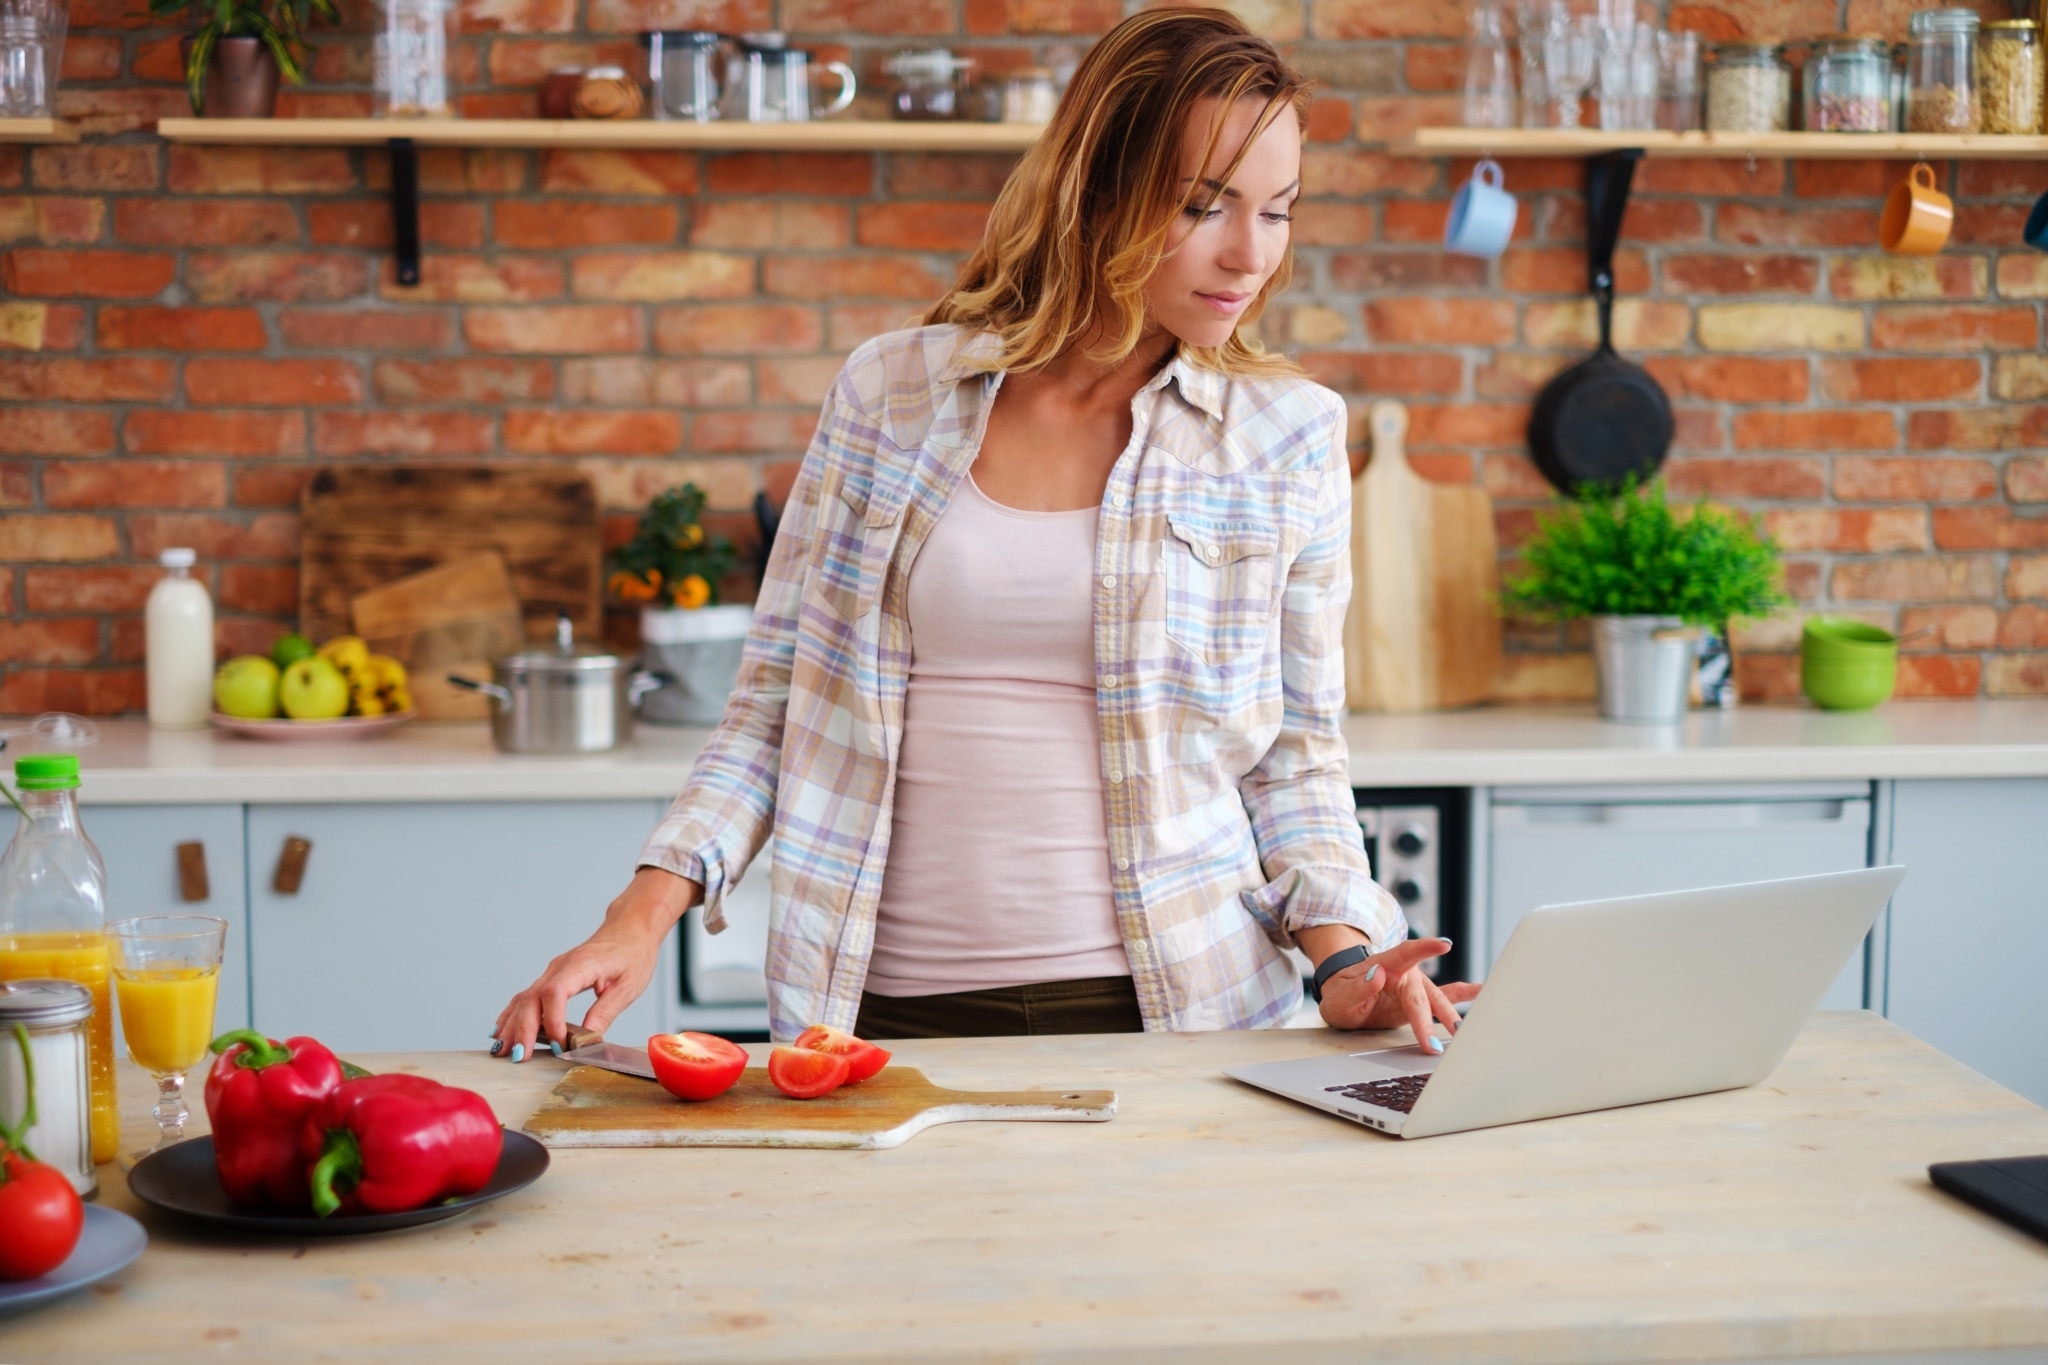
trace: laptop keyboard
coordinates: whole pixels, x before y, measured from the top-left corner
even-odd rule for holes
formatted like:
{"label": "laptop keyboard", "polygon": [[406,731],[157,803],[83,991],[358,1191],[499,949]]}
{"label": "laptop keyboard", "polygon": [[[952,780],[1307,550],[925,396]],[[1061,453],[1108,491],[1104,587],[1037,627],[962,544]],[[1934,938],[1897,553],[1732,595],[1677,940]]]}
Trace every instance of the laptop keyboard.
{"label": "laptop keyboard", "polygon": [[1367,1082],[1327,1087],[1328,1092],[1402,1113],[1411,1112],[1432,1072],[1394,1077]]}

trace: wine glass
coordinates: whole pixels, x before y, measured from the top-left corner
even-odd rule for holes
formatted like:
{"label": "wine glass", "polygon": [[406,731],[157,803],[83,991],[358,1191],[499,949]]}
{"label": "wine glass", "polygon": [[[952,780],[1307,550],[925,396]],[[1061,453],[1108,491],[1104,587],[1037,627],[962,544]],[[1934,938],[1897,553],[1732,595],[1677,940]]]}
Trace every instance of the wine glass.
{"label": "wine glass", "polygon": [[1580,126],[1580,102],[1593,78],[1599,38],[1598,19],[1592,15],[1566,16],[1558,13],[1544,35],[1543,52],[1546,85],[1555,103],[1555,121],[1558,128],[1576,128]]}
{"label": "wine glass", "polygon": [[152,1111],[159,1128],[157,1144],[134,1155],[136,1159],[182,1140],[189,1112],[182,1094],[187,1072],[202,1063],[213,1035],[218,980],[228,925],[224,918],[196,915],[163,915],[122,920],[109,926],[108,935],[113,948],[115,987],[122,1030],[132,1059],[156,1078],[160,1097]]}

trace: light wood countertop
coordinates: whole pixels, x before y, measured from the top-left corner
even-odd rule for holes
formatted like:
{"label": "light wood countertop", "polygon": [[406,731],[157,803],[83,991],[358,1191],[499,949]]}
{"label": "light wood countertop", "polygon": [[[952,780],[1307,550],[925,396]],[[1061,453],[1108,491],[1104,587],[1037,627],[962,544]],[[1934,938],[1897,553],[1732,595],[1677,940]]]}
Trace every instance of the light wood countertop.
{"label": "light wood countertop", "polygon": [[[2048,700],[1899,701],[1864,714],[1831,714],[1804,707],[1754,706],[1727,712],[1695,712],[1675,727],[1605,722],[1588,706],[1504,706],[1416,715],[1348,716],[1344,723],[1353,784],[1362,787],[1800,782],[2048,776]],[[503,754],[494,749],[484,723],[412,723],[387,735],[357,742],[282,743],[239,738],[212,730],[153,730],[140,718],[98,720],[99,742],[83,751],[83,799],[89,804],[447,801],[670,800],[680,790],[710,730],[640,724],[631,743],[614,752],[576,756]]]}
{"label": "light wood countertop", "polygon": [[[149,1215],[150,1250],[105,1286],[0,1325],[0,1361],[442,1359],[506,1361],[1040,1359],[1531,1361],[1747,1359],[2008,1346],[2048,1349],[2048,1249],[1932,1189],[1928,1162],[2048,1151],[2048,1115],[1869,1014],[1819,1015],[1774,1077],[1751,1089],[1403,1144],[1222,1079],[1221,1065],[1381,1041],[1313,1031],[903,1043],[897,1054],[943,1084],[975,1088],[1087,1085],[1120,1091],[1120,1115],[1107,1125],[954,1124],[884,1152],[668,1149],[562,1151],[536,1186],[440,1227],[372,1237],[304,1240],[216,1236]],[[552,1058],[515,1068],[474,1053],[360,1058],[480,1088],[517,1127],[564,1070]],[[129,1070],[131,1130],[147,1121],[143,1078]],[[107,1204],[135,1211],[120,1174],[106,1169]]]}

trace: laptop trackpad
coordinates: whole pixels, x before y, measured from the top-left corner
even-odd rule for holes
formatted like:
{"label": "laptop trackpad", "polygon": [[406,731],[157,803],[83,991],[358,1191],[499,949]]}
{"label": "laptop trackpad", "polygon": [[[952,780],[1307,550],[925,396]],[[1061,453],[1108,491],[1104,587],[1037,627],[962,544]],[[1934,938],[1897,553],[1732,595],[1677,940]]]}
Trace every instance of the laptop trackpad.
{"label": "laptop trackpad", "polygon": [[1441,1056],[1424,1053],[1419,1047],[1407,1046],[1350,1054],[1346,1057],[1357,1069],[1363,1081],[1370,1081],[1385,1077],[1432,1073],[1442,1062]]}

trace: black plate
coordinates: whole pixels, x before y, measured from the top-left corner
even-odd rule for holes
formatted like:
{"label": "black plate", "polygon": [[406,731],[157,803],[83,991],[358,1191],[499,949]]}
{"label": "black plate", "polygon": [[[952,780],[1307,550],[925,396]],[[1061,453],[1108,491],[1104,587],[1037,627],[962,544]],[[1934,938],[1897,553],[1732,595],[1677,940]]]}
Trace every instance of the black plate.
{"label": "black plate", "polygon": [[211,1136],[192,1139],[150,1154],[135,1165],[128,1175],[131,1192],[151,1207],[223,1228],[291,1235],[347,1235],[393,1230],[445,1220],[531,1184],[549,1167],[547,1148],[525,1134],[504,1129],[500,1159],[489,1183],[478,1193],[458,1200],[401,1213],[345,1215],[321,1218],[306,1214],[264,1213],[234,1206],[218,1181]]}

